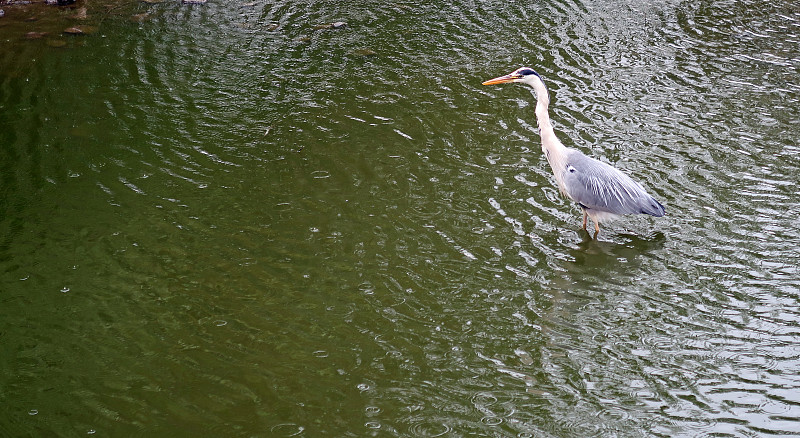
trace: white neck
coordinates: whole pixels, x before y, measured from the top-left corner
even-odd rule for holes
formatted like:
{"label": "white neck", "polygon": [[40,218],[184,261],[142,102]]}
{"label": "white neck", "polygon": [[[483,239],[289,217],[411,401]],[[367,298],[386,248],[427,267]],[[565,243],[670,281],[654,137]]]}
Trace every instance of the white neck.
{"label": "white neck", "polygon": [[535,80],[527,82],[534,90],[537,98],[537,104],[535,110],[542,142],[542,149],[549,158],[555,152],[562,156],[564,147],[556,137],[550,119],[548,111],[549,101],[549,97],[547,89],[543,82],[536,77]]}
{"label": "white neck", "polygon": [[543,82],[537,78],[536,79],[527,83],[534,89],[537,99],[537,103],[535,111],[537,118],[540,130],[548,129],[552,131],[552,127],[548,113],[549,99],[548,92]]}
{"label": "white neck", "polygon": [[539,127],[542,146],[542,150],[553,170],[560,188],[563,190],[562,171],[566,165],[566,149],[555,135],[548,113],[549,97],[547,89],[543,82],[538,77],[537,79],[525,82],[535,90],[537,99],[537,103],[535,111]]}

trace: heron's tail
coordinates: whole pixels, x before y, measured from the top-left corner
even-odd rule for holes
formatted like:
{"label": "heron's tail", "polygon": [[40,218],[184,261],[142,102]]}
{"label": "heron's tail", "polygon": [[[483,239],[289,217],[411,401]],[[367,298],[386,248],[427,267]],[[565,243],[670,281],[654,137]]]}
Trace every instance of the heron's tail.
{"label": "heron's tail", "polygon": [[665,207],[661,203],[654,199],[655,198],[650,197],[643,207],[641,213],[646,214],[653,215],[651,216],[661,217],[665,215]]}

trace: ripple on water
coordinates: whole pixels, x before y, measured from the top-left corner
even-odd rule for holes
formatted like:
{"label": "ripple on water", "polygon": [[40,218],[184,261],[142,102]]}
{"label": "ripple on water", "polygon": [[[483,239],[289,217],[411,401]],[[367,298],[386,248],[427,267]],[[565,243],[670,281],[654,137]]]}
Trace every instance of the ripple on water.
{"label": "ripple on water", "polygon": [[299,436],[305,431],[305,427],[292,423],[281,423],[271,427],[270,430],[275,436],[286,437]]}
{"label": "ripple on water", "polygon": [[422,417],[414,417],[407,420],[410,424],[408,427],[408,432],[412,435],[410,436],[428,438],[445,436],[453,431],[452,427],[445,423],[430,418]]}

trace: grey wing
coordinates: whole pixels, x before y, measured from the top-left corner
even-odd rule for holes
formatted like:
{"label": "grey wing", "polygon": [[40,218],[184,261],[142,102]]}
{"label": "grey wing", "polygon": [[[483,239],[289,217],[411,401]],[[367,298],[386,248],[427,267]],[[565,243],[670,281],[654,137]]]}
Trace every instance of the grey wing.
{"label": "grey wing", "polygon": [[572,150],[567,157],[567,164],[563,173],[563,180],[566,192],[574,201],[589,209],[619,214],[636,214],[643,213],[658,216],[664,216],[664,207],[644,190],[642,186],[620,171],[607,164],[586,156],[578,151]]}

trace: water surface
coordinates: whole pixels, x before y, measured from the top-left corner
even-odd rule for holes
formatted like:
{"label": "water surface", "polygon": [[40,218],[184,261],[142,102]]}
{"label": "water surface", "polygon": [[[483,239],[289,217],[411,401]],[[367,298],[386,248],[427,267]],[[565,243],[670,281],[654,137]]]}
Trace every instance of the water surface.
{"label": "water surface", "polygon": [[[795,2],[530,2],[458,1],[434,5],[413,1],[210,2],[201,6],[176,2],[88,5],[86,19],[73,18],[79,8],[52,13],[6,6],[0,22],[0,312],[0,436],[488,436],[531,437],[616,436],[767,436],[800,434],[800,225],[798,221],[800,5]],[[608,225],[594,241],[580,228],[581,212],[558,194],[540,148],[531,90],[518,85],[483,87],[479,83],[524,65],[535,68],[548,82],[555,131],[564,143],[634,174],[668,209],[666,218],[630,217]],[[66,36],[60,30],[76,25],[97,27],[90,35]]]}

